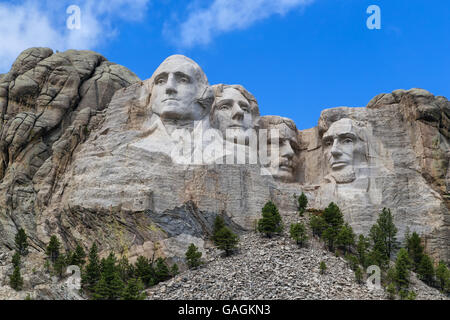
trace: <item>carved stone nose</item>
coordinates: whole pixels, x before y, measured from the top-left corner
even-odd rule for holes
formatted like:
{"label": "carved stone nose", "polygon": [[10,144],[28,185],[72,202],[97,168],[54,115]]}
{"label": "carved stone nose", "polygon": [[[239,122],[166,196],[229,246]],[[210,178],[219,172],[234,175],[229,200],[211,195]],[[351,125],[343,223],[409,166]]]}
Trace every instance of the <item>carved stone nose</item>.
{"label": "carved stone nose", "polygon": [[232,119],[238,120],[242,120],[244,116],[243,110],[241,109],[239,105],[235,104],[233,107]]}

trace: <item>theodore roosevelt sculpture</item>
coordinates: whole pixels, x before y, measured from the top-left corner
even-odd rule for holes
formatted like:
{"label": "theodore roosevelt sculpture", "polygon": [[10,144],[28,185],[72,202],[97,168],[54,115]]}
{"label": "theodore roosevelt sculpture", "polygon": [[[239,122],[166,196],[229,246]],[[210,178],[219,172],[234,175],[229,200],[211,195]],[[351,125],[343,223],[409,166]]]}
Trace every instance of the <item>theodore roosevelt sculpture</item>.
{"label": "theodore roosevelt sculpture", "polygon": [[[267,143],[268,144],[267,153],[269,154],[270,162],[268,169],[271,175],[276,179],[285,182],[295,182],[297,165],[300,150],[298,138],[298,131],[294,122],[290,119],[278,116],[264,116],[260,118],[260,129],[267,129],[268,136]],[[272,149],[269,145],[278,142],[279,151],[274,153]],[[278,136],[273,136],[271,129],[277,129]]]}

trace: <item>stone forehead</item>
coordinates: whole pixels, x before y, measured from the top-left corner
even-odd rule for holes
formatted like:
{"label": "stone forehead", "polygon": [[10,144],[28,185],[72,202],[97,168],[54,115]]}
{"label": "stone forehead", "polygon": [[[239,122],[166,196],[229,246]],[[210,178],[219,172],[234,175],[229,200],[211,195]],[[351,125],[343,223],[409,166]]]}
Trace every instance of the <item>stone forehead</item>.
{"label": "stone forehead", "polygon": [[259,107],[257,101],[253,95],[242,86],[240,85],[234,85],[218,84],[212,86],[216,100],[220,100],[220,97],[222,97],[224,91],[229,89],[233,89],[241,94],[250,104],[251,111],[254,116],[258,116],[260,115],[259,111]]}
{"label": "stone forehead", "polygon": [[325,132],[324,137],[327,136],[333,136],[338,134],[352,132],[350,133],[358,134],[358,128],[355,123],[351,119],[347,118],[345,118],[337,121],[331,124],[328,130]]}
{"label": "stone forehead", "polygon": [[206,75],[201,68],[196,62],[189,58],[185,56],[181,55],[172,55],[165,59],[158,67],[152,76],[153,80],[154,77],[163,72],[173,72],[180,71],[188,74],[192,72],[195,76],[196,80],[204,84],[208,85],[208,81]]}
{"label": "stone forehead", "polygon": [[265,116],[260,118],[260,127],[266,129],[277,128],[285,130],[289,130],[295,132],[296,134],[297,130],[296,126],[294,122],[294,121],[288,118],[277,116]]}

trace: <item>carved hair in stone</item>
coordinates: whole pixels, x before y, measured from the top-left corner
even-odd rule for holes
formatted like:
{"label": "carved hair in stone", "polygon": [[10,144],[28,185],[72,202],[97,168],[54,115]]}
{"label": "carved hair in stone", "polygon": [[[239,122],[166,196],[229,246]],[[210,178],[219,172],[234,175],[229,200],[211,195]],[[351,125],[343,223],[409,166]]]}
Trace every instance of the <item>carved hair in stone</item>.
{"label": "carved hair in stone", "polygon": [[363,129],[356,124],[356,122],[348,118],[343,118],[331,124],[329,128],[324,134],[322,138],[324,156],[330,174],[337,183],[349,183],[353,181],[357,178],[357,172],[368,167],[368,149],[367,138]]}
{"label": "carved hair in stone", "polygon": [[[210,115],[210,122],[212,127],[218,129],[224,138],[234,140],[235,136],[245,135],[246,130],[256,128],[260,116],[258,104],[254,96],[243,87],[240,85],[228,85],[221,84],[213,86],[215,98]],[[238,143],[245,140],[237,139]]]}
{"label": "carved hair in stone", "polygon": [[[267,129],[267,142],[268,144],[267,151],[271,160],[268,169],[273,177],[278,180],[285,182],[292,182],[295,180],[298,166],[298,158],[300,150],[298,135],[298,131],[294,122],[290,119],[278,116],[262,116],[259,122],[260,129]],[[269,145],[278,138],[279,150],[277,153],[273,154]],[[274,135],[270,134],[272,129],[278,129],[278,137]]]}
{"label": "carved hair in stone", "polygon": [[160,116],[163,122],[172,121],[177,122],[201,120],[210,112],[211,105],[214,99],[213,92],[203,71],[196,62],[182,55],[172,55],[163,61],[161,65],[155,71],[150,81],[150,90],[149,104],[152,112]]}

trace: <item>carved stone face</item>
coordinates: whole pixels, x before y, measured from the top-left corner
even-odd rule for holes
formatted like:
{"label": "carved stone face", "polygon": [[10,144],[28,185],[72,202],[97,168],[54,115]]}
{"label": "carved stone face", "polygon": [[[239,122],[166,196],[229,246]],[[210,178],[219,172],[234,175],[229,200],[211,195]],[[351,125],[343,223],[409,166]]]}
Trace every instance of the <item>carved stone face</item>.
{"label": "carved stone face", "polygon": [[153,77],[153,85],[150,100],[150,104],[152,111],[160,116],[163,121],[166,119],[175,120],[201,120],[208,112],[198,101],[204,90],[207,85],[207,80],[202,71],[194,62],[183,56],[172,56],[165,60],[157,69]]}
{"label": "carved stone face", "polygon": [[[295,172],[299,151],[300,149],[296,130],[294,130],[284,123],[282,123],[275,125],[268,126],[268,153],[271,161],[268,170],[274,178],[286,182],[292,182],[295,177]],[[275,143],[275,139],[278,139],[279,149],[279,153],[272,153],[270,144]],[[272,136],[270,133],[270,129],[278,129],[279,137]]]}
{"label": "carved stone face", "polygon": [[223,137],[231,138],[226,133],[227,130],[233,132],[233,141],[235,135],[245,134],[245,131],[253,127],[254,118],[251,112],[250,102],[236,89],[231,87],[225,87],[220,97],[217,97],[213,108],[211,119],[211,124],[222,133]]}
{"label": "carved stone face", "polygon": [[356,179],[355,171],[358,166],[363,165],[365,157],[365,147],[362,138],[359,136],[357,127],[351,119],[345,118],[332,124],[328,130],[323,136],[323,143],[325,159],[328,163],[331,174],[338,183],[348,183]]}

